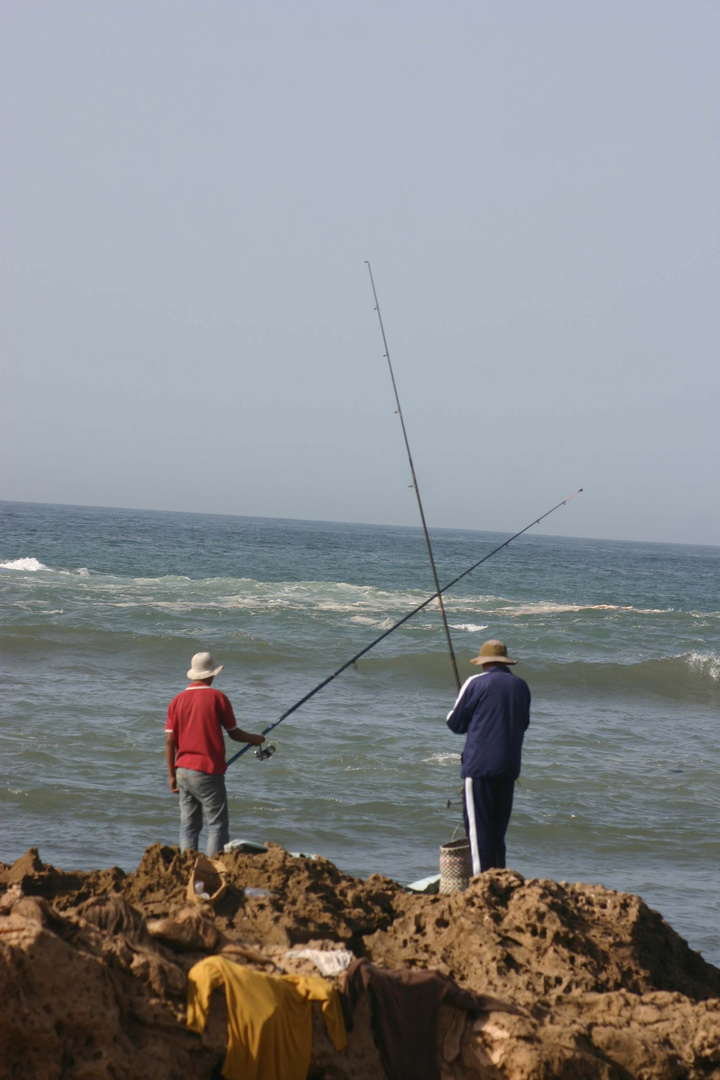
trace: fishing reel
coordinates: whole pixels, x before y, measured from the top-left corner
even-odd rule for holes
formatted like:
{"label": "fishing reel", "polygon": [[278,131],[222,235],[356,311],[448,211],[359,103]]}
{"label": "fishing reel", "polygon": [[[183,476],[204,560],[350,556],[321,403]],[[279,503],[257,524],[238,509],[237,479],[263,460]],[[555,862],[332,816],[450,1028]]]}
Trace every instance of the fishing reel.
{"label": "fishing reel", "polygon": [[255,749],[255,755],[258,760],[263,761],[268,759],[273,756],[277,749],[277,745],[273,742],[268,742],[266,739],[265,743]]}

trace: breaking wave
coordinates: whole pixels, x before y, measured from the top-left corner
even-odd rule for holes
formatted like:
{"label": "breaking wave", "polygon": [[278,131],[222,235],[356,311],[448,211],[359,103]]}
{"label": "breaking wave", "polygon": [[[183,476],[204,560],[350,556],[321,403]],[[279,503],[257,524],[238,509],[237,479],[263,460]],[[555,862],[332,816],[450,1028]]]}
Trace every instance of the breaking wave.
{"label": "breaking wave", "polygon": [[695,671],[706,676],[715,681],[720,681],[720,657],[712,653],[694,651],[681,657]]}
{"label": "breaking wave", "polygon": [[40,562],[35,558],[21,558],[0,563],[0,569],[15,570],[29,572],[35,572],[49,569],[44,564]]}
{"label": "breaking wave", "polygon": [[[582,660],[542,663],[537,657],[529,658],[514,670],[529,682],[534,695],[568,698],[658,699],[709,704],[720,708],[720,655],[709,652],[688,652],[676,656],[625,663]],[[399,680],[404,678],[420,686],[446,686],[448,677],[448,661],[446,652],[439,648],[429,652],[408,652],[398,655],[384,655],[380,652],[368,654],[358,662],[358,670],[379,676],[392,675]],[[463,664],[460,677],[479,674],[477,669]]]}
{"label": "breaking wave", "polygon": [[24,572],[33,572],[44,571],[53,574],[58,574],[68,576],[74,576],[84,578],[89,578],[93,573],[88,567],[82,567],[71,570],[64,569],[57,571],[33,557],[23,557],[17,559],[0,562],[0,569],[14,570]]}
{"label": "breaking wave", "polygon": [[587,692],[603,696],[659,698],[720,706],[720,656],[710,652],[691,651],[677,655],[625,664],[612,662],[574,662],[547,665],[530,672],[527,676],[534,686],[580,694]]}

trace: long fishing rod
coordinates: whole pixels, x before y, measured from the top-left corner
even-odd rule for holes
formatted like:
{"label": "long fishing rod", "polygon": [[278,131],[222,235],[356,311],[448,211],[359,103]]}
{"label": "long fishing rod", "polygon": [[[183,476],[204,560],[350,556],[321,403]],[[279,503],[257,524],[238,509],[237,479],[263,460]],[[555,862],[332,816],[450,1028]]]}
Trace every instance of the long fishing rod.
{"label": "long fishing rod", "polygon": [[[435,599],[438,594],[433,594],[398,621],[317,685],[281,715],[277,720],[261,732],[265,736],[339,675],[353,665],[362,657],[406,622],[425,608]],[[442,592],[447,591],[478,567],[548,516],[582,492],[581,488],[546,512],[486,555],[443,587]],[[247,744],[226,763],[229,765],[249,750],[251,744]]]}
{"label": "long fishing rod", "polygon": [[451,664],[458,691],[461,685],[458,669],[443,600],[431,543],[427,526],[408,438],[401,407],[395,378],[391,360],[370,262],[366,260],[369,274],[385,352],[384,355],[388,363],[393,388],[412,477],[412,486],[415,491],[423,530],[431,566],[440,611],[447,641]]}

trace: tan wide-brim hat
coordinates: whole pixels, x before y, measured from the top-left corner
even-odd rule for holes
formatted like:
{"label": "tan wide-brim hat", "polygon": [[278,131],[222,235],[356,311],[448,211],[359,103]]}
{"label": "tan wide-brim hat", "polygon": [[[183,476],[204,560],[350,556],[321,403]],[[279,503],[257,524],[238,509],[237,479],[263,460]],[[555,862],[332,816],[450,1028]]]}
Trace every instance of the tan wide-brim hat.
{"label": "tan wide-brim hat", "polygon": [[509,665],[515,665],[518,661],[507,656],[507,650],[506,646],[502,641],[495,639],[491,639],[482,644],[479,655],[470,661],[472,664],[481,665],[492,663],[499,663]]}
{"label": "tan wide-brim hat", "polygon": [[194,655],[191,662],[191,667],[187,674],[188,680],[201,680],[214,677],[220,673],[223,669],[224,665],[217,666],[212,656],[209,652],[201,652]]}

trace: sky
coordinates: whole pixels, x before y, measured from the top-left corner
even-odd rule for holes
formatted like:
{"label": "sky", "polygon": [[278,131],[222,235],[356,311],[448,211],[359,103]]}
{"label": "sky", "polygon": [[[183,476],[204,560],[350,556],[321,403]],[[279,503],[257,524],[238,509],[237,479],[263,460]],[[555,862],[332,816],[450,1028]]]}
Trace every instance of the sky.
{"label": "sky", "polygon": [[418,514],[365,262],[371,262],[424,507],[430,526],[515,531],[581,486],[585,494],[547,521],[547,533],[720,545],[719,455],[720,325],[720,8],[713,2],[541,0],[341,0],[327,1],[5,0],[3,15],[2,309],[2,499],[390,524],[417,524]]}

